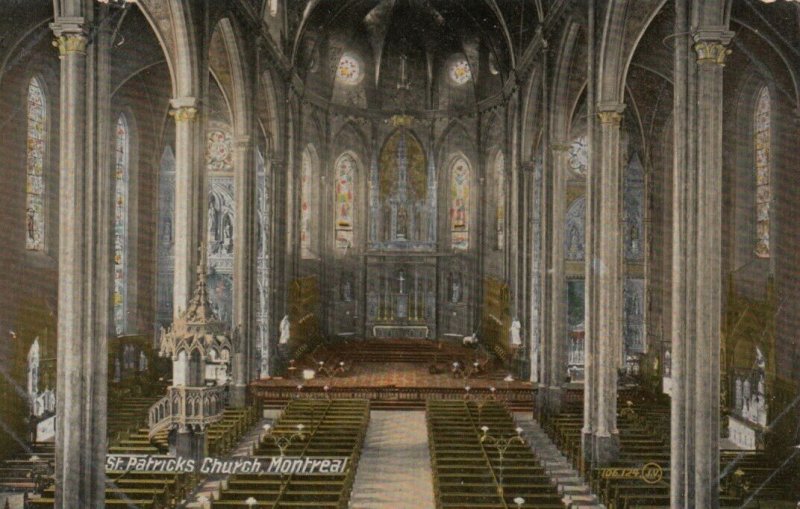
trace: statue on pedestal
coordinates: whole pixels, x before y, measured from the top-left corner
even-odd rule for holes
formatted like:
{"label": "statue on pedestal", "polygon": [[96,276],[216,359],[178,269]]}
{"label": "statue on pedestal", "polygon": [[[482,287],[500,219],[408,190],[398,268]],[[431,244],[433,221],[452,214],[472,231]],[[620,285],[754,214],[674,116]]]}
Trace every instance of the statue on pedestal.
{"label": "statue on pedestal", "polygon": [[290,336],[290,324],[289,319],[287,314],[282,319],[280,323],[280,331],[279,344],[285,344],[289,342]]}
{"label": "statue on pedestal", "polygon": [[518,347],[522,345],[521,336],[521,325],[520,321],[516,318],[514,318],[511,325],[510,330],[510,336],[511,346]]}

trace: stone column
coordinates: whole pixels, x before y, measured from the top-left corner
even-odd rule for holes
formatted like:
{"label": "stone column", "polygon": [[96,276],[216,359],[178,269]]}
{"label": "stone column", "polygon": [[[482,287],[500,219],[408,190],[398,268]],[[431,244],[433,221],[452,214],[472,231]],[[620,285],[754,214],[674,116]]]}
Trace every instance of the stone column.
{"label": "stone column", "polygon": [[202,237],[196,208],[206,206],[206,197],[199,196],[196,176],[196,172],[202,172],[203,168],[196,168],[195,155],[198,141],[197,116],[198,111],[196,99],[192,97],[179,97],[171,100],[171,114],[175,121],[175,194],[174,233],[174,269],[173,318],[177,318],[181,311],[185,310],[191,295],[198,250]]}
{"label": "stone column", "polygon": [[597,403],[596,420],[593,427],[594,441],[592,457],[595,463],[601,465],[612,461],[618,456],[619,440],[616,420],[618,345],[622,340],[622,275],[621,186],[620,128],[624,104],[598,104],[597,110],[600,124],[599,156],[597,197],[598,221],[593,225],[597,236],[596,262],[592,264],[596,286],[597,305],[595,318],[597,335],[596,342],[597,350],[592,352],[596,363],[596,391],[594,395]]}
{"label": "stone column", "polygon": [[566,338],[567,334],[566,313],[565,229],[566,203],[566,188],[569,144],[565,142],[550,142],[553,174],[551,238],[551,295],[550,310],[551,314],[550,325],[549,382],[548,399],[549,411],[554,414],[560,413],[563,385],[566,375]]}
{"label": "stone column", "polygon": [[673,119],[672,225],[671,304],[671,413],[670,490],[671,508],[690,508],[694,501],[693,460],[687,461],[687,453],[686,418],[688,407],[687,394],[694,394],[686,374],[688,370],[688,334],[691,329],[688,322],[687,286],[694,276],[690,276],[688,250],[693,248],[693,240],[689,234],[688,226],[693,223],[693,210],[688,199],[690,177],[689,162],[693,152],[690,148],[693,139],[688,126],[693,125],[692,116],[693,105],[689,98],[694,96],[688,91],[694,86],[695,73],[688,70],[694,68],[689,60],[690,55],[688,27],[689,27],[687,0],[676,0],[674,33],[681,34],[676,37],[673,57],[674,81]]}
{"label": "stone column", "polygon": [[729,51],[727,45],[733,37],[731,33],[718,30],[701,30],[694,33],[694,49],[697,54],[697,145],[696,240],[696,274],[694,291],[696,296],[695,311],[695,407],[693,416],[695,421],[695,507],[716,507],[719,503],[719,443],[721,290],[722,144],[722,84],[724,60]]}
{"label": "stone column", "polygon": [[271,289],[272,321],[270,325],[270,336],[274,341],[270,348],[269,370],[271,375],[279,370],[281,361],[280,355],[273,355],[276,351],[280,323],[283,317],[288,314],[288,290],[291,279],[289,272],[292,260],[288,260],[289,253],[293,252],[289,246],[292,241],[288,233],[287,186],[290,178],[287,174],[287,164],[279,159],[270,161],[272,183],[271,190],[272,194],[270,202],[272,222],[271,226]]}
{"label": "stone column", "polygon": [[[60,57],[59,234],[58,259],[58,387],[56,429],[55,507],[104,507],[104,460],[106,441],[106,347],[110,317],[98,315],[103,309],[109,311],[108,302],[98,303],[110,298],[110,265],[100,266],[97,262],[110,261],[109,222],[96,217],[103,209],[99,206],[109,189],[98,187],[111,181],[94,168],[94,122],[96,58],[86,53],[89,27],[85,17],[58,17],[51,25]],[[70,14],[81,14],[73,5]],[[109,250],[105,257],[100,256],[104,247]]]}
{"label": "stone column", "polygon": [[233,376],[234,382],[231,393],[231,405],[240,407],[245,405],[247,385],[252,377],[254,358],[256,333],[254,304],[257,293],[256,280],[256,212],[257,187],[254,148],[251,136],[237,136],[235,140],[234,167],[234,193],[236,197],[235,205],[234,258],[233,285],[235,292],[233,305],[234,323],[237,330],[237,350],[234,356]]}

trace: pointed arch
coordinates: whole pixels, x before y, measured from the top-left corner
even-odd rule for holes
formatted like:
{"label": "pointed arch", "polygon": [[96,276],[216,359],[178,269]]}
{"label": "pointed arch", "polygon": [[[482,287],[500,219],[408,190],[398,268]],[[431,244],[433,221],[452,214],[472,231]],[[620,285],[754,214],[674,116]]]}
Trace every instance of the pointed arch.
{"label": "pointed arch", "polygon": [[338,157],[334,165],[334,193],[334,235],[336,248],[345,250],[353,247],[355,226],[357,218],[356,208],[357,182],[358,175],[361,171],[362,166],[356,153],[351,150],[347,150]]}
{"label": "pointed arch", "polygon": [[456,152],[451,156],[448,167],[449,195],[448,203],[449,209],[450,248],[455,251],[467,251],[470,246],[472,183],[473,173],[471,164],[464,154],[460,152]]}

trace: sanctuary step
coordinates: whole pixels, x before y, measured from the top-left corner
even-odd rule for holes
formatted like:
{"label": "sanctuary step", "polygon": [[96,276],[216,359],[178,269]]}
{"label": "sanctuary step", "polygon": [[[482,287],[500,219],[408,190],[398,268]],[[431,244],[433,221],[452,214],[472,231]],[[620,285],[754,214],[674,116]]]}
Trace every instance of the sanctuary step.
{"label": "sanctuary step", "polygon": [[350,504],[350,509],[435,509],[426,422],[424,411],[410,411],[399,413],[372,409],[364,447],[355,479]]}
{"label": "sanctuary step", "polygon": [[523,441],[512,417],[504,405],[494,401],[473,402],[467,401],[430,401],[427,406],[427,415],[436,504],[437,509],[490,508],[494,509],[525,508],[553,509],[566,507],[556,485],[546,472],[533,450]]}
{"label": "sanctuary step", "polygon": [[428,399],[463,399],[466,387],[470,387],[473,393],[493,394],[513,408],[526,409],[531,408],[534,385],[530,381],[514,380],[507,369],[493,357],[479,348],[465,347],[457,343],[427,340],[370,340],[331,341],[322,344],[312,352],[293,362],[283,376],[276,376],[250,382],[251,393],[262,402],[265,408],[279,408],[294,399],[324,399],[329,397],[351,399],[369,399],[373,409],[423,409]]}

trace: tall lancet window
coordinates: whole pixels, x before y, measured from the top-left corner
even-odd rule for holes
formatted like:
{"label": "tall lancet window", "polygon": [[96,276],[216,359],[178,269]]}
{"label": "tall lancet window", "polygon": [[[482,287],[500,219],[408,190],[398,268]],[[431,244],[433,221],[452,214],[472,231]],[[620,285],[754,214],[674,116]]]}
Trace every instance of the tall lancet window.
{"label": "tall lancet window", "polygon": [[760,258],[769,258],[771,249],[770,236],[771,179],[771,106],[768,88],[764,86],[760,91],[757,97],[754,119],[754,143],[756,186],[756,240],[755,255]]}
{"label": "tall lancet window", "polygon": [[470,195],[470,182],[471,174],[469,164],[463,157],[459,156],[452,161],[450,173],[450,211],[451,245],[452,249],[458,251],[468,250],[470,241],[469,237]]}
{"label": "tall lancet window", "polygon": [[496,229],[497,239],[496,246],[498,250],[503,250],[505,246],[506,191],[505,168],[504,152],[498,152],[495,161],[495,169],[496,199]]}
{"label": "tall lancet window", "polygon": [[357,164],[352,154],[344,153],[338,159],[335,165],[336,176],[335,187],[335,240],[337,248],[346,250],[353,245],[354,214],[354,201],[355,187],[354,182]]}
{"label": "tall lancet window", "polygon": [[46,124],[47,107],[45,95],[39,79],[35,77],[29,82],[27,96],[27,156],[26,171],[27,175],[26,196],[26,249],[37,251],[45,251],[45,193],[44,164],[47,150],[46,141],[47,133]]}
{"label": "tall lancet window", "polygon": [[120,334],[125,331],[126,323],[126,299],[128,244],[128,199],[130,134],[125,116],[121,114],[117,119],[115,131],[114,214],[114,276],[113,309],[116,332]]}
{"label": "tall lancet window", "polygon": [[302,154],[301,164],[300,187],[300,242],[301,258],[306,259],[314,258],[312,250],[312,221],[314,220],[312,216],[313,196],[313,171],[311,155],[307,148]]}

